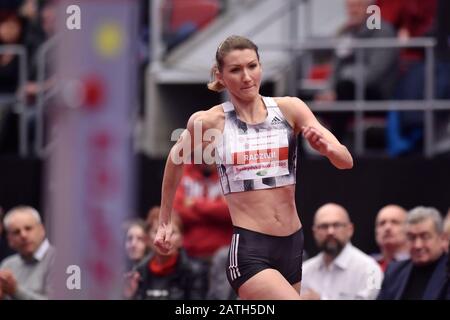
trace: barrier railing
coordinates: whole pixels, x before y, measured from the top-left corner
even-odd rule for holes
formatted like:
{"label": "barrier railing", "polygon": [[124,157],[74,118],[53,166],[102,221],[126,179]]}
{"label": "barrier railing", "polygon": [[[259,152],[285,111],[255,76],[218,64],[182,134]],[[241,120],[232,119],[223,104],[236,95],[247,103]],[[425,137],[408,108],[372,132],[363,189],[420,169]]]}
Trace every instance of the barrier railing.
{"label": "barrier railing", "polygon": [[[434,52],[435,40],[430,38],[414,38],[404,41],[394,38],[364,39],[336,39],[314,39],[296,43],[283,43],[279,42],[263,43],[258,46],[262,49],[269,50],[284,50],[290,52],[293,58],[297,57],[302,53],[325,49],[334,50],[334,52],[345,42],[345,46],[354,49],[406,48],[423,48],[425,52],[425,70],[424,93],[424,100],[403,101],[393,100],[389,100],[373,102],[365,100],[365,83],[362,71],[356,75],[355,92],[355,100],[342,102],[314,102],[308,103],[313,110],[319,112],[342,111],[353,111],[355,114],[355,132],[354,139],[355,151],[357,155],[362,155],[365,151],[365,132],[363,123],[364,112],[371,111],[410,110],[422,110],[425,112],[424,121],[424,152],[427,157],[431,157],[441,150],[435,144],[434,134],[435,120],[433,110],[450,110],[450,103],[445,101],[438,101],[434,99],[434,67],[435,63]],[[357,67],[356,70],[362,70],[365,52],[364,50],[355,50]],[[290,92],[291,95],[296,95],[296,92]]]}
{"label": "barrier railing", "polygon": [[47,74],[46,65],[47,67],[48,52],[53,49],[57,45],[60,38],[57,34],[42,44],[39,48],[37,54],[37,86],[42,89],[38,91],[36,99],[36,124],[35,129],[34,150],[35,154],[41,157],[44,155],[45,144],[44,140],[45,124],[45,103],[50,97],[54,95],[57,89],[53,88],[53,90],[44,90]]}
{"label": "barrier railing", "polygon": [[[346,39],[345,46],[355,49],[400,48],[423,48],[425,52],[425,77],[424,100],[404,101],[366,101],[364,95],[365,85],[363,75],[359,75],[355,85],[356,99],[352,101],[342,101],[330,103],[324,102],[312,102],[308,105],[316,112],[345,111],[351,111],[355,113],[355,133],[354,137],[355,153],[362,156],[365,151],[365,140],[364,113],[368,111],[413,110],[421,110],[425,111],[424,124],[424,153],[428,158],[443,150],[436,145],[434,137],[434,131],[435,120],[434,111],[441,110],[450,110],[450,102],[435,100],[433,95],[434,81],[433,73],[434,69],[434,52],[435,40],[428,38],[414,38],[404,42],[394,38],[385,38],[383,39]],[[314,39],[313,40],[301,41],[258,43],[259,47],[264,50],[281,50],[291,52],[293,61],[302,53],[325,49],[334,50],[343,44],[341,39]],[[36,129],[35,150],[38,155],[42,154],[44,126],[43,112],[45,105],[45,92],[40,92],[37,101],[37,108],[38,113]],[[159,19],[158,10],[161,0],[152,1],[153,8],[152,13],[153,28],[152,41],[153,59],[157,61],[161,58],[162,48],[158,43],[160,32],[157,21]],[[54,43],[50,41],[39,50],[39,65],[38,81],[41,86],[45,80],[45,74],[46,54]],[[356,63],[362,65],[364,60],[364,50],[356,50]],[[291,86],[289,94],[296,96],[296,86]],[[294,4],[302,1],[292,1],[290,8],[293,9]],[[295,19],[291,23],[293,28],[297,23]],[[24,148],[21,144],[21,150],[28,150],[26,144]],[[442,145],[450,145],[450,140]]]}

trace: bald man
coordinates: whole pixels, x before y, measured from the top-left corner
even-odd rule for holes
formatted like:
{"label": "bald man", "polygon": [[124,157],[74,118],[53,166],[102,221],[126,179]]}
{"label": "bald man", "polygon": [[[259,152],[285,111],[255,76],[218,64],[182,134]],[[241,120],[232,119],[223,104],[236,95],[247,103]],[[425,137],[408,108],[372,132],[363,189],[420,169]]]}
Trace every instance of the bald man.
{"label": "bald man", "polygon": [[381,269],[375,260],[352,245],[350,241],[354,231],[354,227],[345,208],[335,203],[328,203],[319,208],[315,214],[313,232],[316,243],[321,252],[314,257],[304,262],[303,267],[302,292],[302,299],[331,299],[336,300],[375,299],[380,288],[383,275]]}
{"label": "bald man", "polygon": [[0,299],[34,300],[47,299],[50,292],[50,288],[51,282],[50,277],[54,260],[55,250],[49,243],[46,237],[45,229],[41,221],[40,215],[34,208],[27,206],[20,206],[12,209],[6,214],[3,221],[9,244],[18,253],[5,259],[0,266]]}
{"label": "bald man", "polygon": [[374,256],[375,260],[377,261],[384,272],[391,261],[401,261],[409,258],[409,249],[406,234],[406,229],[407,211],[400,206],[391,204],[384,207],[378,212],[375,223],[375,235],[376,241],[380,249],[380,254]]}

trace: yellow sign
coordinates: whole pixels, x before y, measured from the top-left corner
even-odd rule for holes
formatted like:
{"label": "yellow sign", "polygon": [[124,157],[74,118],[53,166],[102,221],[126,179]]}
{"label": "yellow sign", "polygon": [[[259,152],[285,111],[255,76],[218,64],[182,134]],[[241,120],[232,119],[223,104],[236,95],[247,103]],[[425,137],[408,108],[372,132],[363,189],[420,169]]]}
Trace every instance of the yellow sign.
{"label": "yellow sign", "polygon": [[118,56],[122,50],[124,43],[124,38],[123,31],[120,25],[114,22],[107,22],[102,24],[101,24],[94,34],[95,46],[96,51],[102,56],[108,58],[113,58]]}

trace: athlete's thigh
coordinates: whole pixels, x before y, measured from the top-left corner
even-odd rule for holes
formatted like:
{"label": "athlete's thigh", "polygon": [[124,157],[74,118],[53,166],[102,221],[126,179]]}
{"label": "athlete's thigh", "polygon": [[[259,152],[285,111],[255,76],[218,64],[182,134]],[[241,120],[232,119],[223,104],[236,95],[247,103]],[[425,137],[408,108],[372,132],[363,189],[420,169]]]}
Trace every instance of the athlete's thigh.
{"label": "athlete's thigh", "polygon": [[241,285],[238,292],[240,298],[246,300],[296,300],[300,299],[299,291],[297,291],[276,269],[264,269],[253,276]]}
{"label": "athlete's thigh", "polygon": [[297,282],[297,283],[292,284],[292,288],[293,286],[296,291],[297,292],[300,294],[301,292],[301,282]]}

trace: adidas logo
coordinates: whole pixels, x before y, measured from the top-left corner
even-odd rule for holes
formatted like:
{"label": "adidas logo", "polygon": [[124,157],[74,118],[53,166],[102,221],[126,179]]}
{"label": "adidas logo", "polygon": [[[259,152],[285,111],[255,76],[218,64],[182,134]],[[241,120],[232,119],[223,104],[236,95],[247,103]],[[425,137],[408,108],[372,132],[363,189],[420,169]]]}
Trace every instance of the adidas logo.
{"label": "adidas logo", "polygon": [[271,125],[278,124],[282,122],[282,120],[276,116],[272,119],[271,124]]}

